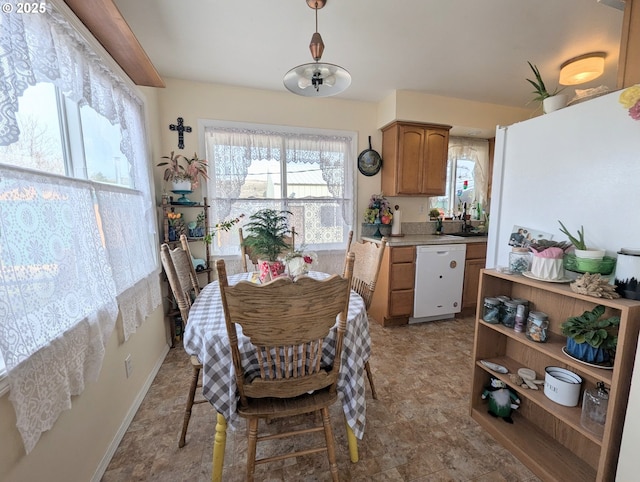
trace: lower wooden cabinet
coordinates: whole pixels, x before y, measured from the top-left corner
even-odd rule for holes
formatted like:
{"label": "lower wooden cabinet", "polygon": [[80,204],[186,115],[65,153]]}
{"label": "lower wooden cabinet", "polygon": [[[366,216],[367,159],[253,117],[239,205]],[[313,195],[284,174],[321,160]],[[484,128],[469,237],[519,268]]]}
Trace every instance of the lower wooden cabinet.
{"label": "lower wooden cabinet", "polygon": [[463,287],[462,302],[462,309],[461,316],[467,316],[473,314],[477,306],[479,282],[480,271],[485,267],[486,261],[486,257],[487,243],[482,242],[480,243],[468,243],[466,249],[465,271]]}
{"label": "lower wooden cabinet", "polygon": [[403,246],[401,247],[390,247],[385,249],[376,288],[369,311],[370,315],[378,322],[384,326],[407,324],[413,310],[415,274],[415,246]]}

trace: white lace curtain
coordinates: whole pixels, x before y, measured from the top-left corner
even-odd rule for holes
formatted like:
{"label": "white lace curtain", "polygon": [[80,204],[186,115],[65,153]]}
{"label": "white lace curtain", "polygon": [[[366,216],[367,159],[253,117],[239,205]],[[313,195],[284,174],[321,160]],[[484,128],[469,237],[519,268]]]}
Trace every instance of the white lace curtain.
{"label": "white lace curtain", "polygon": [[450,137],[449,141],[448,158],[450,162],[453,160],[468,159],[475,162],[474,173],[474,178],[475,200],[485,207],[487,200],[489,163],[488,142],[486,139],[479,139],[460,137]]}
{"label": "white lace curtain", "polygon": [[[121,338],[125,340],[161,302],[154,215],[142,103],[132,90],[110,70],[84,39],[48,1],[47,12],[29,15],[3,14],[0,37],[0,144],[8,145],[17,140],[20,134],[16,120],[20,97],[28,87],[40,82],[54,83],[65,96],[83,105],[88,105],[121,128],[121,151],[128,161],[136,190],[120,188],[0,165],[0,351],[6,364],[11,393],[10,398],[16,410],[18,427],[28,453],[34,447],[42,432],[51,428],[61,411],[71,407],[70,397],[83,391],[85,380],[97,379],[107,341],[111,335],[119,309],[122,321]],[[16,0],[5,0],[15,11]]]}
{"label": "white lace curtain", "polygon": [[270,159],[295,163],[318,163],[330,194],[335,198],[347,200],[343,205],[343,218],[346,224],[351,224],[353,189],[348,160],[351,155],[351,137],[273,131],[245,128],[208,127],[205,130],[206,151],[211,164],[209,172],[210,180],[208,184],[211,198],[215,200],[218,217],[223,218],[229,215],[232,201],[239,197],[241,188],[245,181],[252,160]]}

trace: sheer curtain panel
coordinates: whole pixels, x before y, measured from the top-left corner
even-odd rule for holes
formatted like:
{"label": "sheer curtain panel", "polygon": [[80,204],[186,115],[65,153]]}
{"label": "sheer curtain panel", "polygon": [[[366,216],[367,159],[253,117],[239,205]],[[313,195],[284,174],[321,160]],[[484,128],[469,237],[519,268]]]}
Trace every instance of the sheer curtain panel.
{"label": "sheer curtain panel", "polygon": [[[42,432],[51,428],[61,411],[71,406],[70,397],[82,392],[86,380],[94,380],[99,372],[106,342],[111,334],[119,311],[121,315],[120,339],[125,341],[161,302],[155,212],[145,128],[143,103],[132,83],[122,78],[111,60],[61,0],[46,1],[46,12],[20,15],[15,13],[2,14],[0,33],[0,145],[7,146],[17,141],[21,134],[16,115],[20,107],[20,97],[30,87],[40,83],[50,83],[80,108],[88,106],[119,129],[121,139],[119,148],[126,161],[134,190],[17,168],[0,163],[0,350],[6,365],[10,388],[10,398],[16,410],[18,425],[28,453],[34,446]],[[69,172],[83,172],[75,159],[66,159]],[[17,0],[3,0],[16,11]]]}
{"label": "sheer curtain panel", "polygon": [[99,372],[106,343],[112,332],[118,312],[115,285],[97,219],[96,200],[92,186],[87,182],[0,166],[0,319],[0,348],[9,374],[10,398],[16,410],[18,428],[23,438],[27,454],[34,447],[42,432],[50,429],[61,411],[71,407],[71,396],[83,392],[85,380],[95,380]]}

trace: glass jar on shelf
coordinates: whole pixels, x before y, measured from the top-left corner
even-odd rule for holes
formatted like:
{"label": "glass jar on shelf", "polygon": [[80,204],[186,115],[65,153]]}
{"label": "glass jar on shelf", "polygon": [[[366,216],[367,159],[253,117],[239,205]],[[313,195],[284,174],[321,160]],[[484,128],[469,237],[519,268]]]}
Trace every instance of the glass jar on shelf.
{"label": "glass jar on shelf", "polygon": [[483,314],[482,318],[486,323],[497,324],[500,322],[500,309],[501,303],[499,299],[491,297],[485,297],[483,304]]}
{"label": "glass jar on shelf", "polygon": [[539,311],[531,311],[528,316],[525,334],[528,339],[537,342],[546,342],[548,338],[548,329],[549,323],[547,314]]}
{"label": "glass jar on shelf", "polygon": [[514,247],[509,254],[509,271],[514,274],[520,274],[526,271],[530,271],[531,267],[531,255],[528,249],[519,247]]}

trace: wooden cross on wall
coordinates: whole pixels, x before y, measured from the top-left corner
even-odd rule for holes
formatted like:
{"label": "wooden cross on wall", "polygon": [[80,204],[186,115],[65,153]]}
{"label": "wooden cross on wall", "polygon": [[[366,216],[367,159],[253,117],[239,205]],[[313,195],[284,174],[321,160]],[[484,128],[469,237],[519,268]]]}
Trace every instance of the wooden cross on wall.
{"label": "wooden cross on wall", "polygon": [[184,126],[184,122],[182,117],[177,117],[177,124],[170,124],[169,127],[171,131],[178,131],[178,149],[184,149],[184,132],[191,133],[193,129],[189,126]]}

